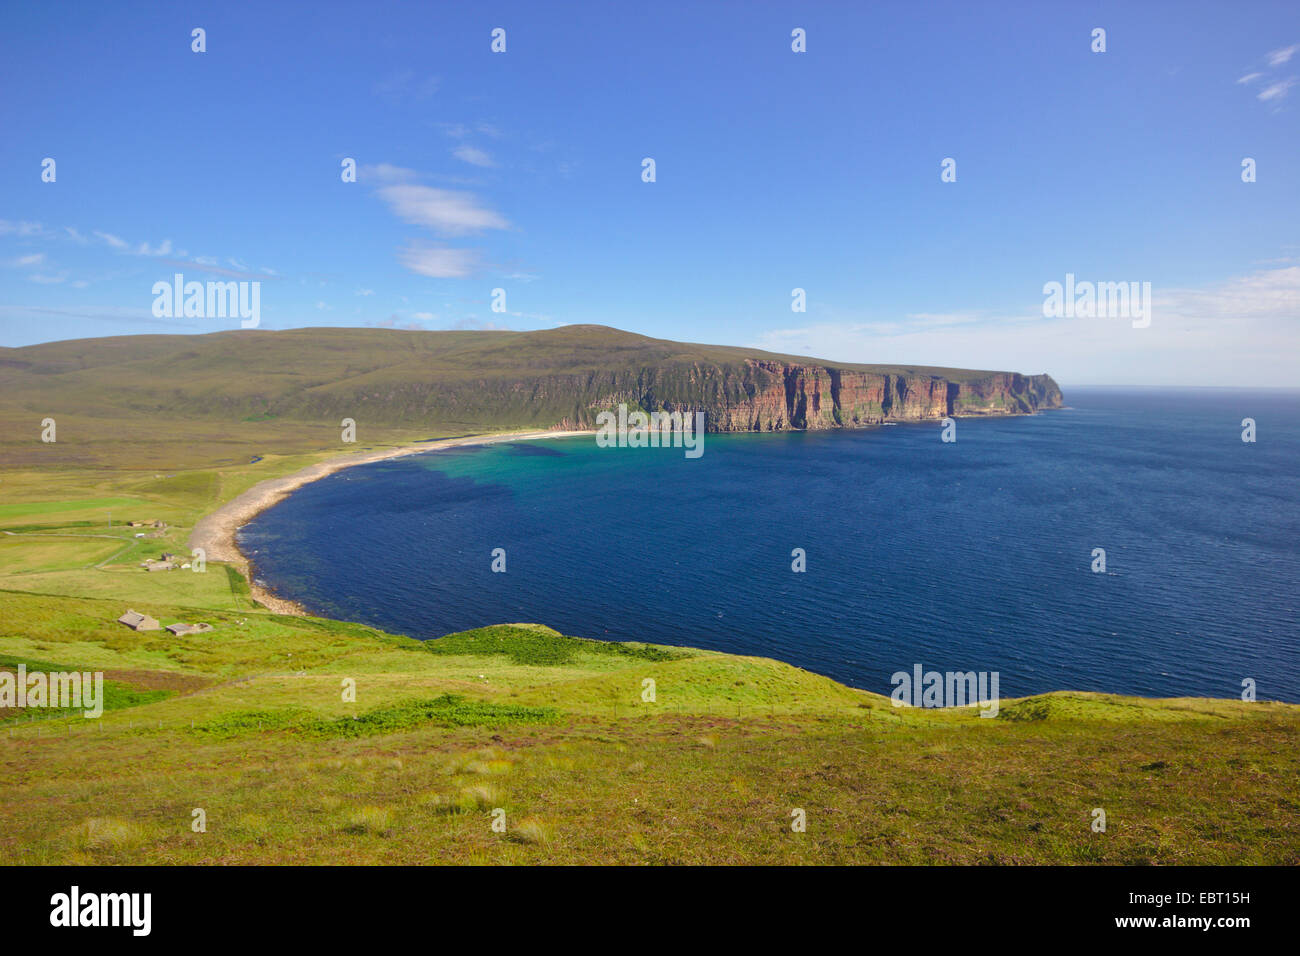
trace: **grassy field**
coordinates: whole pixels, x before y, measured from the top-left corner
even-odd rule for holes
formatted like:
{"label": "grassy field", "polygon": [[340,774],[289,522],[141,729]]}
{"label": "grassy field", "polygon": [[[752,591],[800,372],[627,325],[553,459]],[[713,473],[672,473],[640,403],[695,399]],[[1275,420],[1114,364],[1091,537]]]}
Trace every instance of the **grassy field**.
{"label": "grassy field", "polygon": [[[244,577],[228,566],[149,573],[139,563],[167,551],[188,562],[187,536],[198,518],[258,482],[342,452],[335,429],[281,418],[229,421],[126,415],[105,426],[92,408],[61,415],[56,445],[13,436],[40,419],[39,403],[10,395],[0,405],[7,454],[0,468],[0,670],[99,670],[105,678],[105,713],[96,721],[53,709],[0,712],[0,863],[791,863],[1300,863],[1300,706],[1201,700],[1147,700],[1068,692],[1003,703],[997,720],[969,710],[913,710],[776,661],[688,649],[589,642],[534,624],[504,625],[423,643],[356,624],[273,614],[253,602]],[[462,423],[369,431],[362,448],[464,434]],[[207,633],[134,632],[115,621],[129,607],[168,623],[210,623]],[[1106,811],[1106,832],[1092,830],[1094,808]],[[127,521],[165,522],[166,528],[127,527]],[[206,832],[193,830],[196,809],[204,813]],[[796,810],[806,815],[806,830],[792,829]]]}
{"label": "grassy field", "polygon": [[[971,711],[897,710],[886,700],[774,661],[675,648],[611,645],[568,638],[536,625],[501,626],[426,644],[332,621],[208,611],[217,630],[185,638],[138,635],[110,623],[119,604],[99,599],[56,599],[5,590],[0,596],[4,619],[43,621],[5,639],[0,668],[19,655],[65,669],[102,669],[107,679],[156,695],[89,720],[70,714],[0,724],[0,861],[7,863],[499,863],[503,862],[738,863],[1296,863],[1296,707],[1194,700],[1146,701],[1087,694],[1055,694],[1004,706],[1000,719],[984,720]],[[190,608],[154,608],[164,619],[194,616]],[[1091,831],[1094,806],[1107,813],[1106,833]],[[645,679],[656,681],[655,703],[641,699]],[[806,832],[790,828],[795,809],[806,813]],[[206,814],[206,833],[191,829],[196,808]],[[344,680],[355,681],[355,702],[343,700]],[[504,833],[491,827],[497,810],[504,812]]]}

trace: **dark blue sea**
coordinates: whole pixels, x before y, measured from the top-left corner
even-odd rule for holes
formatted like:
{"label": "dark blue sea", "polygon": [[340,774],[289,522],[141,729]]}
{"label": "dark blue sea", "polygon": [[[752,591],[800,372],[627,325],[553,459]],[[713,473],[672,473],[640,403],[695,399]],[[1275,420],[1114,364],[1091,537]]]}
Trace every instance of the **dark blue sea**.
{"label": "dark blue sea", "polygon": [[[591,436],[440,451],[352,468],[305,487],[246,526],[240,539],[265,584],[319,613],[421,638],[502,622],[539,622],[575,636],[686,645],[777,658],[862,688],[889,694],[891,674],[919,663],[928,670],[998,671],[1004,698],[1067,688],[1153,696],[1240,697],[1243,679],[1254,679],[1259,698],[1300,702],[1300,391],[1076,389],[1065,389],[1070,408],[1022,418],[958,421],[956,443],[942,443],[939,424],[809,433],[706,436],[703,457],[689,461],[680,449],[601,449]],[[1242,418],[1256,420],[1257,442],[1242,442]],[[494,548],[506,549],[506,573],[490,571]],[[806,573],[791,571],[795,548],[806,551]],[[1093,571],[1096,548],[1105,550],[1105,573]]]}

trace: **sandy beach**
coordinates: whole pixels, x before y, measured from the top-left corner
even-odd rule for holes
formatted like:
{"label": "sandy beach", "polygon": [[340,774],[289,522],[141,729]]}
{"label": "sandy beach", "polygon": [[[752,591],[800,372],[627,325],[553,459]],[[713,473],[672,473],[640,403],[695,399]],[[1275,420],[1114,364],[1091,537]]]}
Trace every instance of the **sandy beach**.
{"label": "sandy beach", "polygon": [[358,465],[453,447],[484,445],[507,442],[591,435],[592,431],[547,430],[477,435],[394,447],[378,451],[358,452],[324,460],[288,475],[260,482],[198,521],[189,536],[189,548],[203,548],[207,560],[227,562],[237,567],[249,582],[253,599],[276,613],[304,615],[306,611],[294,602],[283,599],[254,583],[249,561],[237,545],[236,532],[262,511],[281,501],[296,489],[344,469]]}

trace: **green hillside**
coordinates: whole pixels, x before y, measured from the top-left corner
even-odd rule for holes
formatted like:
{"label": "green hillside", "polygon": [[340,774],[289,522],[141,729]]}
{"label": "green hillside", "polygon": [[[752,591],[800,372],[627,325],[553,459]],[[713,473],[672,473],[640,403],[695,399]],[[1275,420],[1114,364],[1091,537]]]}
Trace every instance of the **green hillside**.
{"label": "green hillside", "polygon": [[[0,669],[24,661],[96,670],[140,698],[92,720],[47,714],[0,723],[0,863],[922,863],[1296,863],[1297,707],[1198,700],[1146,701],[1091,694],[1055,694],[1005,705],[1000,719],[981,719],[975,711],[896,710],[889,701],[778,662],[688,649],[569,639],[538,625],[504,625],[424,644],[340,622],[152,604],[161,620],[204,618],[216,629],[186,638],[137,634],[112,623],[122,602],[0,592]],[[342,701],[343,679],[356,681],[356,703]],[[1097,806],[1107,813],[1106,833],[1090,828]],[[207,832],[192,831],[193,810],[205,811]],[[791,830],[795,809],[806,814],[806,832]],[[655,681],[655,702],[642,699],[647,679]],[[504,812],[504,832],[493,831],[494,810]]]}
{"label": "green hillside", "polygon": [[[412,440],[507,429],[592,426],[597,412],[620,402],[650,410],[665,408],[705,411],[708,430],[832,427],[885,419],[914,420],[918,390],[933,390],[944,414],[1029,412],[1059,404],[1060,392],[1048,376],[939,368],[853,365],[737,348],[669,342],[598,326],[572,326],[535,332],[427,332],[347,328],[227,331],[201,335],[155,335],[77,340],[0,351],[0,447],[14,463],[139,464],[144,467],[197,467],[259,454],[286,454],[338,446],[341,420],[355,419],[360,443]],[[54,418],[63,448],[34,448],[44,418]],[[862,398],[860,384],[879,392]]]}

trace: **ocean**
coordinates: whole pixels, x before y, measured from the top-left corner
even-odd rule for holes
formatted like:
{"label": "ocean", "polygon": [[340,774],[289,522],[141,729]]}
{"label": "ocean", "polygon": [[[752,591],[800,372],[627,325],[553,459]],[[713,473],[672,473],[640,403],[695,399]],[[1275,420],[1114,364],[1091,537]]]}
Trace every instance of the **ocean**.
{"label": "ocean", "polygon": [[[692,461],[678,449],[597,448],[593,436],[450,449],[350,468],[304,487],[245,526],[239,540],[263,583],[314,612],[424,639],[499,622],[538,622],[579,637],[686,645],[778,659],[886,695],[899,670],[998,672],[1003,698],[1064,689],[1156,696],[1240,697],[1248,679],[1259,698],[1300,702],[1300,391],[1066,388],[1067,408],[1030,417],[958,420],[956,442],[943,443],[939,423],[854,430],[706,436],[703,456]],[[1256,442],[1242,442],[1244,418],[1256,421]],[[494,549],[504,549],[505,573],[492,571]],[[791,570],[802,548],[806,571]]]}

